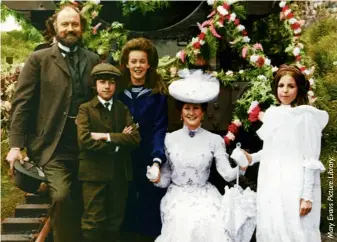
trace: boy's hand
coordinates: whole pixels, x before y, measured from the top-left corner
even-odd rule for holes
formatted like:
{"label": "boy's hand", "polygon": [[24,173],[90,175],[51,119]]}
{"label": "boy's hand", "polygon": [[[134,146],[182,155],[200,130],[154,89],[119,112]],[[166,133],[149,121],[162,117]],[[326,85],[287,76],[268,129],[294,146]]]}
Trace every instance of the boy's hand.
{"label": "boy's hand", "polygon": [[122,132],[124,134],[131,134],[133,130],[133,127],[131,126],[127,126],[129,127],[125,127]]}
{"label": "boy's hand", "polygon": [[106,141],[107,139],[108,138],[106,133],[99,133],[91,132],[91,138],[95,140],[102,140]]}

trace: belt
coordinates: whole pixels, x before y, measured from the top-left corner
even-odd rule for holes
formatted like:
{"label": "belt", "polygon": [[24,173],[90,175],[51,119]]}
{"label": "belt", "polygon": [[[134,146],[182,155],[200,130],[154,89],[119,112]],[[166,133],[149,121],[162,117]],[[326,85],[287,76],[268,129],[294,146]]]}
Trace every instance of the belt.
{"label": "belt", "polygon": [[76,119],[78,117],[76,116],[68,116],[69,119]]}

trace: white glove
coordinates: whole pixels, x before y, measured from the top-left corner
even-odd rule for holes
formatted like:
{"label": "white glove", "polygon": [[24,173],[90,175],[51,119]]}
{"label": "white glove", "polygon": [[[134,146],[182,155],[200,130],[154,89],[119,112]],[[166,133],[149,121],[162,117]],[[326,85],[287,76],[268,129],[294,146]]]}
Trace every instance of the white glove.
{"label": "white glove", "polygon": [[241,144],[239,143],[237,143],[236,147],[233,151],[230,157],[235,160],[236,163],[241,167],[247,167],[249,162],[248,161],[245,154],[244,153],[241,148]]}
{"label": "white glove", "polygon": [[158,166],[147,166],[147,170],[146,175],[149,180],[156,180],[158,178],[159,174],[159,170]]}

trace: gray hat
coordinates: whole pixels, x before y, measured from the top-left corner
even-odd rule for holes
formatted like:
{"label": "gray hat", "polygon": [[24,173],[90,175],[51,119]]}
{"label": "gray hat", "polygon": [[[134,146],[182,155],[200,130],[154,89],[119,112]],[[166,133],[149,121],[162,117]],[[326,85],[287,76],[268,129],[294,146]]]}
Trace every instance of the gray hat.
{"label": "gray hat", "polygon": [[105,76],[109,77],[116,78],[118,79],[121,75],[121,72],[114,66],[110,64],[106,63],[102,63],[98,64],[93,68],[91,72],[91,76],[96,79],[99,76]]}

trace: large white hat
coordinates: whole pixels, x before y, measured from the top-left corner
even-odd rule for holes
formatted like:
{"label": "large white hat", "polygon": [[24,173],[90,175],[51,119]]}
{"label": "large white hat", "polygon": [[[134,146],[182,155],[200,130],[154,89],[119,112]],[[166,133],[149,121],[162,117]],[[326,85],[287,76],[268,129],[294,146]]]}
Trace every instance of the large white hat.
{"label": "large white hat", "polygon": [[183,69],[178,72],[178,75],[183,78],[173,82],[169,87],[169,92],[171,96],[180,101],[187,103],[206,103],[212,101],[216,99],[219,93],[220,87],[219,81],[214,77],[208,74],[204,74],[202,70],[193,70]]}

